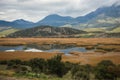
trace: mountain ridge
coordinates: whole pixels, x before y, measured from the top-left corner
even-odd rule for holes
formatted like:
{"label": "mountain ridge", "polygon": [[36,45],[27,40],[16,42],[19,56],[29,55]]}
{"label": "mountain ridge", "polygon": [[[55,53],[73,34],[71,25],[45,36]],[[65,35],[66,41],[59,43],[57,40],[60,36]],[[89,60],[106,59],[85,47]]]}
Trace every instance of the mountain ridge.
{"label": "mountain ridge", "polygon": [[26,29],[24,28],[29,28],[42,25],[46,25],[55,26],[57,27],[62,26],[67,24],[76,25],[89,22],[94,19],[98,18],[102,18],[98,16],[103,15],[104,15],[103,18],[105,17],[109,17],[113,18],[111,17],[115,18],[120,17],[120,5],[111,5],[113,6],[103,7],[99,8],[94,11],[91,12],[84,16],[79,16],[75,18],[73,18],[69,16],[61,16],[57,14],[51,14],[47,16],[41,20],[35,23],[27,21],[22,19],[20,20],[16,20],[11,22],[5,21],[0,21],[0,26],[10,26],[15,28],[19,28],[22,29],[20,28]]}

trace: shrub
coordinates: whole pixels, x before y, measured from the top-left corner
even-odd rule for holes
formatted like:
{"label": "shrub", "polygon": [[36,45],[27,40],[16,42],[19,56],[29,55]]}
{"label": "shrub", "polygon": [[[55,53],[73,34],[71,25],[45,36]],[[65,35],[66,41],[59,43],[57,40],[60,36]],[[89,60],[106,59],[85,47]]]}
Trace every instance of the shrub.
{"label": "shrub", "polygon": [[58,55],[54,57],[48,60],[47,59],[48,67],[48,73],[58,75],[56,76],[62,77],[66,72],[65,65],[62,61],[61,63],[61,55]]}
{"label": "shrub", "polygon": [[40,59],[36,58],[35,59],[31,59],[29,62],[29,64],[32,68],[33,71],[37,73],[44,72],[45,72],[46,66],[46,61],[44,59]]}
{"label": "shrub", "polygon": [[13,68],[16,73],[24,74],[28,74],[27,73],[32,71],[31,67],[24,65],[14,65]]}
{"label": "shrub", "polygon": [[1,61],[0,60],[0,64],[3,65],[7,64],[7,61],[5,60]]}
{"label": "shrub", "polygon": [[71,71],[72,75],[72,78],[75,80],[90,80],[90,69],[88,65],[83,65],[85,66],[77,64],[75,65],[74,66]]}
{"label": "shrub", "polygon": [[109,69],[110,67],[115,68],[115,66],[112,62],[108,60],[103,60],[105,61],[102,61],[99,63],[98,64],[96,67],[95,72],[95,78],[101,80],[115,80],[116,79],[116,75],[112,72],[109,71]]}

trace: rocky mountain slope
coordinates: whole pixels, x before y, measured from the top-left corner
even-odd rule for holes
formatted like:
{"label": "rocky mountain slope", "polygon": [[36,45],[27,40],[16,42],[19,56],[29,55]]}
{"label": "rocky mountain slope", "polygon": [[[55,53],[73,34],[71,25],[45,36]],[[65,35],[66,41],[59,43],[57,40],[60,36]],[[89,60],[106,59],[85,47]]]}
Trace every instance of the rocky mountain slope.
{"label": "rocky mountain slope", "polygon": [[19,31],[18,31],[7,36],[8,37],[68,37],[75,34],[87,33],[85,31],[74,29],[66,27],[58,27],[44,26],[38,26],[40,27],[36,27],[32,28]]}

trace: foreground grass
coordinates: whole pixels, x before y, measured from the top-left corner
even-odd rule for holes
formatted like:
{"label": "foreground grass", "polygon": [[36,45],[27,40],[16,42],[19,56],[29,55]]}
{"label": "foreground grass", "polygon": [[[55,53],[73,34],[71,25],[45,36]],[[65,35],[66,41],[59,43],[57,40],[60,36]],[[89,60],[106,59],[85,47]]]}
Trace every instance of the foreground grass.
{"label": "foreground grass", "polygon": [[[71,56],[67,56],[62,54],[62,59],[62,61],[66,62],[67,61],[74,63],[88,64],[95,65],[98,63],[103,60],[107,60],[105,59],[113,61],[113,63],[118,64],[120,64],[120,56],[119,52],[109,52],[105,53],[101,52],[103,53],[99,52],[89,52],[85,53],[77,52],[73,52],[72,51]],[[51,59],[49,58],[53,57],[58,54],[60,54],[62,53],[55,53],[41,52],[0,52],[0,60],[8,60],[15,59],[26,60],[26,61],[34,58],[38,58]]]}

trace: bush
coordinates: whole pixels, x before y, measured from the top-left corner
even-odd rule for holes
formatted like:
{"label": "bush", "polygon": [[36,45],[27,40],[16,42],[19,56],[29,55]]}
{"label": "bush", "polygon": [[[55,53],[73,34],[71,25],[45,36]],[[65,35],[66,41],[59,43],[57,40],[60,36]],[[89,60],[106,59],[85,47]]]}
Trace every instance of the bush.
{"label": "bush", "polygon": [[110,67],[115,68],[115,66],[112,62],[108,60],[103,60],[105,61],[102,61],[99,63],[98,64],[96,67],[95,74],[95,78],[101,80],[115,80],[116,79],[116,75],[112,72],[109,71],[109,69]]}
{"label": "bush", "polygon": [[44,72],[45,72],[46,66],[46,61],[44,59],[40,59],[36,58],[34,59],[32,59],[28,62],[30,66],[31,66],[33,71],[37,73]]}
{"label": "bush", "polygon": [[47,59],[48,67],[48,73],[50,74],[54,74],[60,77],[62,77],[66,72],[65,64],[62,62],[61,61],[61,55],[58,55],[54,57],[48,60]]}
{"label": "bush", "polygon": [[15,59],[17,60],[13,60],[7,61],[7,65],[10,66],[20,64],[23,62],[21,60]]}
{"label": "bush", "polygon": [[17,68],[15,70],[16,73],[24,74],[28,74],[27,73],[32,71],[31,67],[23,65],[19,65],[21,66],[17,66]]}
{"label": "bush", "polygon": [[6,65],[7,63],[7,61],[5,60],[1,61],[0,62],[1,65]]}
{"label": "bush", "polygon": [[89,66],[87,65],[83,65],[85,66],[77,64],[75,65],[74,66],[71,71],[72,75],[72,78],[75,80],[90,80],[90,71],[91,71]]}

